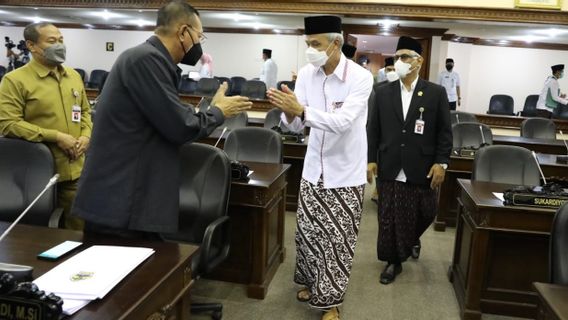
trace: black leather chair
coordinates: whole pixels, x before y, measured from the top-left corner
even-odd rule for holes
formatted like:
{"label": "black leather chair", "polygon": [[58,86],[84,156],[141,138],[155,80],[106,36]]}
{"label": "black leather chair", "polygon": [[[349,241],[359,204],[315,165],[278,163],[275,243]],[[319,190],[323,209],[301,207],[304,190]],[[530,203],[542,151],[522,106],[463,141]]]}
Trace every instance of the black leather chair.
{"label": "black leather chair", "polygon": [[451,110],[450,112],[451,116],[451,124],[453,125],[458,123],[469,122],[477,123],[479,122],[475,115],[471,113],[464,112]]}
{"label": "black leather chair", "polygon": [[197,88],[197,81],[196,81],[185,76],[180,81],[179,85],[178,92],[184,94],[194,94]]}
{"label": "black leather chair", "polygon": [[537,115],[537,110],[536,106],[539,98],[539,95],[528,95],[525,100],[524,106],[522,111],[521,111],[520,115],[524,117],[536,117]]}
{"label": "black leather chair", "polygon": [[[53,156],[48,148],[43,143],[33,143],[18,139],[0,137],[0,221],[13,222],[42,190],[55,173],[55,167]],[[63,208],[56,208],[56,190],[53,186],[43,195],[23,218],[21,223],[57,228],[63,212]]]}
{"label": "black leather chair", "polygon": [[453,148],[472,147],[478,147],[482,144],[485,143],[490,145],[493,144],[493,136],[490,127],[484,124],[468,122],[458,123],[452,126],[453,142]]}
{"label": "black leather chair", "polygon": [[99,88],[101,83],[103,79],[108,73],[107,71],[98,69],[96,69],[91,72],[87,86],[88,88],[97,89]]}
{"label": "black leather chair", "polygon": [[265,83],[261,81],[257,80],[248,80],[244,85],[241,91],[241,95],[244,96],[249,97],[249,99],[258,99],[256,100],[265,99],[266,97],[266,91],[267,91]]}
{"label": "black leather chair", "polygon": [[211,78],[202,78],[198,81],[197,86],[197,88],[195,92],[195,94],[201,96],[210,97],[214,96],[218,89],[220,85],[219,81],[217,79]]}
{"label": "black leather chair", "polygon": [[[177,233],[163,235],[166,240],[194,244],[200,246],[200,251],[192,258],[191,273],[193,279],[198,279],[203,275],[208,274],[228,256],[230,248],[230,238],[229,219],[227,212],[230,191],[231,177],[230,161],[225,153],[221,150],[209,145],[198,143],[187,143],[180,148],[181,171],[180,176],[180,200],[179,229]],[[222,304],[199,304],[191,303],[191,313],[213,312],[213,319],[222,319]]]}
{"label": "black leather chair", "polygon": [[266,128],[271,129],[272,127],[279,126],[281,122],[281,116],[282,112],[279,108],[274,108],[267,112],[264,123],[264,128]]}
{"label": "black leather chair", "polygon": [[281,81],[277,83],[277,88],[278,90],[282,90],[281,86],[284,84],[285,85],[293,91],[294,91],[295,87],[295,82],[293,81]]}
{"label": "black leather chair", "polygon": [[560,285],[568,286],[568,202],[558,209],[553,220],[550,238],[549,271],[550,283]]}
{"label": "black leather chair", "polygon": [[87,75],[85,70],[78,68],[73,69],[78,72],[81,77],[81,78],[83,81],[83,83],[86,83],[87,81]]}
{"label": "black leather chair", "polygon": [[254,127],[234,129],[228,135],[224,145],[224,149],[230,159],[240,161],[248,161],[270,163],[282,163],[282,152],[283,146],[280,134],[270,129]]}
{"label": "black leather chair", "polygon": [[552,117],[556,119],[567,120],[568,120],[568,105],[561,105],[559,104],[557,108],[555,110]]}
{"label": "black leather chair", "polygon": [[556,140],[556,126],[553,120],[542,118],[532,118],[524,120],[521,124],[521,136],[527,138],[548,139],[552,140]]}
{"label": "black leather chair", "polygon": [[503,115],[514,115],[514,101],[512,97],[508,95],[493,95],[490,100],[488,114]]}
{"label": "black leather chair", "polygon": [[532,186],[540,185],[540,171],[531,151],[522,147],[506,145],[495,145],[484,147],[477,151],[474,159],[472,173],[472,180],[479,181],[486,181],[498,183],[503,183]]}
{"label": "black leather chair", "polygon": [[246,127],[248,123],[248,115],[245,111],[233,117],[225,119],[223,126],[230,130]]}
{"label": "black leather chair", "polygon": [[102,93],[104,86],[106,82],[107,78],[109,74],[110,73],[107,73],[102,75],[98,88],[99,92],[99,96]]}
{"label": "black leather chair", "polygon": [[231,90],[230,95],[241,95],[242,89],[244,85],[247,81],[246,78],[238,76],[234,76],[236,77],[231,77]]}

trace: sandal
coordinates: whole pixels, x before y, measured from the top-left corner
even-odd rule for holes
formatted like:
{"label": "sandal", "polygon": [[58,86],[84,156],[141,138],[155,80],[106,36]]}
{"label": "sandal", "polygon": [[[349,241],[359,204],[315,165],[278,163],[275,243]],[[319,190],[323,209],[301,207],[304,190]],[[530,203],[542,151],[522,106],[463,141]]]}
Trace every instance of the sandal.
{"label": "sandal", "polygon": [[334,307],[327,311],[324,311],[324,313],[322,316],[321,320],[340,320],[339,311],[340,310],[336,307]]}
{"label": "sandal", "polygon": [[308,289],[306,288],[305,288],[298,291],[296,297],[298,301],[302,302],[306,302],[310,300],[311,296],[311,295]]}

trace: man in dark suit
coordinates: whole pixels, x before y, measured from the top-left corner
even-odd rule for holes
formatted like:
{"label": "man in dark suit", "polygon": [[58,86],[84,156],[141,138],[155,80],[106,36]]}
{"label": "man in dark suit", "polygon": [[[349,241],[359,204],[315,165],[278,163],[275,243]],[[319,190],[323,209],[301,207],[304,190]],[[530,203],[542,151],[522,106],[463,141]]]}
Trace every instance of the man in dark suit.
{"label": "man in dark suit", "polygon": [[368,124],[368,176],[376,175],[379,195],[379,232],[377,250],[379,260],[387,262],[387,266],[381,274],[380,283],[387,284],[393,282],[402,269],[402,263],[410,256],[417,259],[420,253],[420,237],[432,222],[436,213],[437,195],[436,190],[443,182],[452,146],[452,138],[450,116],[447,96],[443,87],[419,78],[419,72],[424,60],[421,56],[422,48],[416,40],[406,37],[401,37],[397,47],[395,69],[401,80],[376,87],[372,116]]}

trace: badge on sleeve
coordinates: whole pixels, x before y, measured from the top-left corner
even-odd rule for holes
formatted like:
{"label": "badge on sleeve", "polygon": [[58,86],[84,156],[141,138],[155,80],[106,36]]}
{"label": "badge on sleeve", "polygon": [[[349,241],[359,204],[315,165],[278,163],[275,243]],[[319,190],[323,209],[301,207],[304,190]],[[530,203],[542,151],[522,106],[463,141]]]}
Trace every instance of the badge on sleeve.
{"label": "badge on sleeve", "polygon": [[77,123],[81,122],[81,107],[76,105],[73,105],[72,108],[72,122],[76,122]]}

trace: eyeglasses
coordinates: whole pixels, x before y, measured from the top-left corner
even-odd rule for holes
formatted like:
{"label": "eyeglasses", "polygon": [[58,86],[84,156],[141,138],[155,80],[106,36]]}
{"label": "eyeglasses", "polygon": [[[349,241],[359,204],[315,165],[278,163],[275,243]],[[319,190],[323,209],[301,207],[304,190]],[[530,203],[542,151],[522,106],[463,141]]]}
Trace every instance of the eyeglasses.
{"label": "eyeglasses", "polygon": [[416,55],[402,54],[400,55],[394,55],[394,60],[396,61],[400,59],[404,61],[408,60],[412,58],[416,58],[420,56]]}
{"label": "eyeglasses", "polygon": [[198,38],[200,44],[204,43],[208,38],[203,34],[205,33],[200,32],[195,28],[192,25],[188,24],[188,26],[196,32],[198,33]]}

